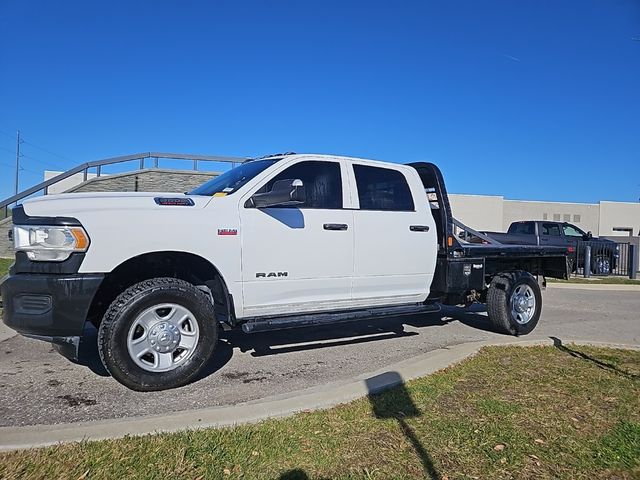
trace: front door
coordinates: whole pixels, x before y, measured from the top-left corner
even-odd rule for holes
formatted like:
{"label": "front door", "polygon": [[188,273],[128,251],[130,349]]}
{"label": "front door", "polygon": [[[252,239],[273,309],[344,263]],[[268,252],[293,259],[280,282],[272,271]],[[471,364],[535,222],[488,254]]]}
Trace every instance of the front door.
{"label": "front door", "polygon": [[348,306],[351,299],[351,284],[353,269],[353,211],[343,209],[344,185],[344,164],[339,161],[316,161],[304,160],[284,167],[263,185],[251,194],[268,192],[275,181],[301,179],[306,193],[306,202],[295,206],[260,208],[240,206],[240,216],[242,243],[242,273],[244,309],[243,317],[299,313],[319,310],[338,309]]}

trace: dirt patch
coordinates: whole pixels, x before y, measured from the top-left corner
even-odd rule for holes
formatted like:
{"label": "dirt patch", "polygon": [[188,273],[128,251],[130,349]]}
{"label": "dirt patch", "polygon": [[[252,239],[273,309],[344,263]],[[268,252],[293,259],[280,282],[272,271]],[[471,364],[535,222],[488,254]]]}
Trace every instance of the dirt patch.
{"label": "dirt patch", "polygon": [[68,394],[55,397],[67,402],[68,406],[72,407],[85,406],[89,406],[96,405],[97,401],[93,399],[89,399],[78,396],[70,395]]}
{"label": "dirt patch", "polygon": [[245,384],[259,382],[266,380],[273,375],[268,372],[256,371],[258,372],[227,372],[222,374],[222,376],[231,380],[238,380]]}

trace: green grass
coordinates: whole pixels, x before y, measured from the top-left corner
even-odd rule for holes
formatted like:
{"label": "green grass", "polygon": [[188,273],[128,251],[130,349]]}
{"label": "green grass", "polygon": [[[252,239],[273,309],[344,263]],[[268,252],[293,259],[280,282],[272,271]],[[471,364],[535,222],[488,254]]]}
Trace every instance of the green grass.
{"label": "green grass", "polygon": [[633,280],[629,278],[623,277],[595,277],[591,279],[587,279],[579,277],[575,277],[568,280],[552,279],[547,279],[548,282],[553,283],[563,283],[586,284],[621,284],[640,285],[640,280]]}
{"label": "green grass", "polygon": [[463,479],[478,478],[565,479],[640,478],[640,352],[575,346],[563,347],[490,347],[459,365],[386,392],[323,411],[301,413],[285,419],[269,420],[253,425],[62,445],[41,449],[0,454],[0,478],[92,478],[109,479],[132,478],[252,478],[277,479],[340,478],[384,479],[391,478],[436,478]]}
{"label": "green grass", "polygon": [[9,258],[0,258],[0,278],[1,278],[8,273],[9,267],[13,264],[14,260],[15,259]]}

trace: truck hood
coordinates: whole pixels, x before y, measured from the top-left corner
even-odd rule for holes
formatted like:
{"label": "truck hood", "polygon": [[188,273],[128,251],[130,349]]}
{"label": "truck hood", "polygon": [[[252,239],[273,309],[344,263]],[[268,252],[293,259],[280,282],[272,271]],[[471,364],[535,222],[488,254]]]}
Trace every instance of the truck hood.
{"label": "truck hood", "polygon": [[[110,210],[119,210],[123,211],[142,210],[154,211],[172,209],[195,209],[203,208],[211,201],[213,197],[177,193],[157,192],[102,192],[88,193],[69,193],[44,196],[27,200],[23,204],[25,213],[30,216],[59,216],[73,217],[82,213]],[[154,201],[157,197],[175,199],[192,199],[194,206],[174,206],[160,205]]]}
{"label": "truck hood", "polygon": [[617,245],[618,245],[618,243],[614,241],[601,237],[594,237],[589,241],[593,243],[597,243],[608,244],[612,246]]}

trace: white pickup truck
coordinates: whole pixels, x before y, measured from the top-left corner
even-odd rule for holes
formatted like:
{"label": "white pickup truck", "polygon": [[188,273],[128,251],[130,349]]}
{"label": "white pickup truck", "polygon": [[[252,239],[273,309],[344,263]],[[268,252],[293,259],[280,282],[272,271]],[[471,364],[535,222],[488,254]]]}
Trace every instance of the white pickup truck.
{"label": "white pickup truck", "polygon": [[[180,386],[194,379],[215,351],[219,328],[241,328],[245,333],[346,321],[383,315],[413,314],[438,309],[437,304],[467,305],[473,302],[487,303],[488,316],[497,330],[516,335],[529,333],[538,322],[542,307],[541,288],[545,277],[567,278],[566,248],[529,245],[502,245],[452,219],[443,177],[436,166],[427,162],[407,165],[336,156],[283,154],[248,161],[187,193],[86,193],[53,195],[29,200],[13,209],[15,262],[1,287],[4,307],[4,323],[24,335],[53,343],[63,355],[77,360],[79,344],[89,323],[98,328],[98,349],[104,365],[116,380],[137,391],[159,390]],[[465,242],[468,234],[482,242]]]}

